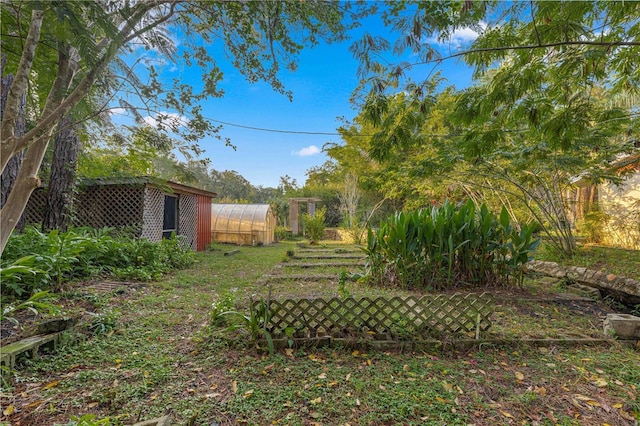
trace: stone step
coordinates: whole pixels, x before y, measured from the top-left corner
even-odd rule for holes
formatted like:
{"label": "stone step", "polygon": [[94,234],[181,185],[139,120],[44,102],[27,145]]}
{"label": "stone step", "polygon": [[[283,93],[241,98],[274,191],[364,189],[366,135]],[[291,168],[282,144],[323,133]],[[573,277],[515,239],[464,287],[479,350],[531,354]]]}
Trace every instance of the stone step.
{"label": "stone step", "polygon": [[354,267],[365,266],[365,262],[286,262],[288,263],[283,263],[281,267],[286,268],[298,267],[299,268],[309,268],[332,267]]}
{"label": "stone step", "polygon": [[320,254],[316,255],[310,254],[308,255],[294,255],[293,258],[296,259],[333,259],[337,260],[342,259],[350,259],[365,260],[366,257],[356,254],[328,254],[324,255]]}

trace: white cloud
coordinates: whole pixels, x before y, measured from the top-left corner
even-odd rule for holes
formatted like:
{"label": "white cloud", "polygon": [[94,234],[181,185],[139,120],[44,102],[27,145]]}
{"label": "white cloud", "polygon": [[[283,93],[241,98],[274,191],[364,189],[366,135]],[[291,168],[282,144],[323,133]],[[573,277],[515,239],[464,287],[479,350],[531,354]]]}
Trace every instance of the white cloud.
{"label": "white cloud", "polygon": [[316,155],[321,153],[321,149],[318,147],[314,145],[310,145],[310,146],[300,149],[302,150],[292,152],[292,155],[297,156],[304,157]]}
{"label": "white cloud", "polygon": [[[437,34],[425,40],[430,44],[436,44],[444,47],[448,47],[452,50],[459,50],[476,40],[480,34],[479,32],[469,27],[456,29],[447,40],[439,40]],[[482,21],[479,24],[484,31],[488,25]]]}
{"label": "white cloud", "polygon": [[115,107],[114,108],[110,108],[109,111],[111,115],[126,115],[126,111],[125,108]]}
{"label": "white cloud", "polygon": [[188,121],[187,118],[176,113],[160,112],[155,117],[147,116],[142,119],[147,124],[151,126],[156,127],[161,124],[166,127],[177,128],[186,125]]}

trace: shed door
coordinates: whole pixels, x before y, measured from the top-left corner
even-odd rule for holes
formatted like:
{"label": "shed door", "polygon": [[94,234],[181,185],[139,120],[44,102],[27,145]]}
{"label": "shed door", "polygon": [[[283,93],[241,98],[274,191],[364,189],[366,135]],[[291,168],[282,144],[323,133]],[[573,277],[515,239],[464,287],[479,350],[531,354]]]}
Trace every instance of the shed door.
{"label": "shed door", "polygon": [[172,233],[178,234],[178,196],[165,195],[164,204],[163,229],[162,233],[163,239],[171,238]]}

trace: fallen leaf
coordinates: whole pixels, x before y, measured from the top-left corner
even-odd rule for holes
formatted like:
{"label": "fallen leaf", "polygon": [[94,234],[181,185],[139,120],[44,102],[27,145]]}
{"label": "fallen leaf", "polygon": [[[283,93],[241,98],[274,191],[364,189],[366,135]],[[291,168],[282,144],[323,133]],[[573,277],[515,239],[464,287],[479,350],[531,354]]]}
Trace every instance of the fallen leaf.
{"label": "fallen leaf", "polygon": [[237,393],[238,388],[237,387],[237,381],[233,381],[232,384],[232,389],[233,393]]}
{"label": "fallen leaf", "polygon": [[263,375],[266,375],[274,368],[275,364],[272,364],[265,367],[262,372]]}
{"label": "fallen leaf", "polygon": [[59,383],[59,381],[54,381],[46,385],[41,389],[45,390],[43,389],[49,389],[54,387],[58,385]]}
{"label": "fallen leaf", "polygon": [[619,409],[623,407],[623,404],[621,403],[616,403],[611,406],[614,408]]}
{"label": "fallen leaf", "polygon": [[579,394],[574,394],[574,397],[579,400],[583,401],[587,401],[594,400],[592,399],[594,398]]}
{"label": "fallen leaf", "polygon": [[514,417],[513,415],[505,411],[501,410],[500,411],[502,414],[504,416],[508,418],[509,418],[513,419]]}
{"label": "fallen leaf", "polygon": [[321,373],[321,374],[317,376],[317,378],[323,380],[321,379],[326,379],[326,377],[327,377],[325,373]]}
{"label": "fallen leaf", "polygon": [[290,348],[286,348],[285,350],[285,354],[287,357],[294,358],[293,351],[294,350]]}
{"label": "fallen leaf", "polygon": [[534,391],[537,395],[544,396],[547,394],[547,391],[545,387],[542,387],[534,386]]}
{"label": "fallen leaf", "polygon": [[211,393],[209,394],[205,394],[205,398],[212,399],[210,398],[215,398],[221,395],[220,393]]}
{"label": "fallen leaf", "polygon": [[361,405],[361,403],[359,399],[356,399],[356,405],[359,406]]}
{"label": "fallen leaf", "polygon": [[599,378],[593,381],[593,383],[598,387],[604,387],[608,386],[608,382],[601,378]]}
{"label": "fallen leaf", "polygon": [[588,402],[587,400],[587,404],[594,406],[601,407],[601,404],[597,401],[593,400],[589,400]]}
{"label": "fallen leaf", "polygon": [[515,374],[516,379],[520,381],[523,381],[525,377],[523,373],[516,371]]}
{"label": "fallen leaf", "polygon": [[448,383],[449,382],[443,381],[442,384],[443,387],[446,391],[451,392],[453,391],[453,385]]}
{"label": "fallen leaf", "polygon": [[636,419],[629,413],[623,410],[619,410],[619,415],[627,420],[631,421],[635,421]]}
{"label": "fallen leaf", "polygon": [[27,405],[26,408],[30,408],[29,409],[37,407],[41,405],[44,401],[43,400],[40,400],[33,402]]}
{"label": "fallen leaf", "polygon": [[11,404],[4,410],[3,411],[3,415],[5,416],[9,416],[15,412],[15,408],[13,404]]}
{"label": "fallen leaf", "polygon": [[252,389],[250,390],[249,390],[244,393],[244,397],[245,399],[251,396],[254,392],[254,390]]}
{"label": "fallen leaf", "polygon": [[87,404],[87,408],[93,408],[99,405],[99,402],[94,402]]}
{"label": "fallen leaf", "polygon": [[321,397],[317,397],[319,398],[316,398],[310,401],[311,406],[312,405],[315,405],[320,404],[322,400]]}
{"label": "fallen leaf", "polygon": [[345,378],[345,381],[349,381],[351,376],[351,373],[348,373]]}

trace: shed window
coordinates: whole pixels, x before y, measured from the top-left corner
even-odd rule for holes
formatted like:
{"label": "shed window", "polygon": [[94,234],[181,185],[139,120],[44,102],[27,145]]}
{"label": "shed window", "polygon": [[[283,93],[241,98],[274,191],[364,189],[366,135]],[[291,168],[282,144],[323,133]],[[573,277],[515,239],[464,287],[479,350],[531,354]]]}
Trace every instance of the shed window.
{"label": "shed window", "polygon": [[175,196],[165,195],[164,202],[164,209],[163,226],[162,237],[165,239],[171,238],[172,233],[178,234],[178,198]]}

